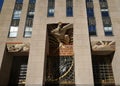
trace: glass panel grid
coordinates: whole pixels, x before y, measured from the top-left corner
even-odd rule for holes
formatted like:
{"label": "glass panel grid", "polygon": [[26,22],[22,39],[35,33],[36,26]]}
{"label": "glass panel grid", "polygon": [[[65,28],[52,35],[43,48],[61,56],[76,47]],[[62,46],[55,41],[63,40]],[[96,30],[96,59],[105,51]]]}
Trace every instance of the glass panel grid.
{"label": "glass panel grid", "polygon": [[[69,83],[70,84],[75,82],[74,71],[74,60],[73,56],[60,56],[56,57],[58,56],[55,56],[51,57],[53,56],[48,56],[48,57],[49,60],[47,60],[48,62],[47,61],[48,65],[47,63],[48,70],[46,78],[47,78],[48,82],[53,81],[59,81],[61,83],[65,84]],[[50,67],[53,69],[48,68]]]}
{"label": "glass panel grid", "polygon": [[114,84],[114,79],[112,69],[111,64],[93,64],[94,75],[94,79],[96,84]]}

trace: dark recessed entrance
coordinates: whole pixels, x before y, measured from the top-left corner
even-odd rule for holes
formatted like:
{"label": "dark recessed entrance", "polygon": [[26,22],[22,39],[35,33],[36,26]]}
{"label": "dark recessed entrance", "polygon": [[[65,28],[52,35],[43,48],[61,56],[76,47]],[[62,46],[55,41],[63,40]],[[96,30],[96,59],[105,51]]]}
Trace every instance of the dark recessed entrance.
{"label": "dark recessed entrance", "polygon": [[9,84],[8,86],[25,86],[25,82],[26,76],[27,67],[28,57],[26,56],[14,56],[13,59],[11,71],[10,75]]}
{"label": "dark recessed entrance", "polygon": [[112,62],[113,53],[112,53],[108,55],[94,55],[92,56],[93,62],[93,70],[94,80],[95,86],[115,86],[114,78],[112,68],[111,62]]}

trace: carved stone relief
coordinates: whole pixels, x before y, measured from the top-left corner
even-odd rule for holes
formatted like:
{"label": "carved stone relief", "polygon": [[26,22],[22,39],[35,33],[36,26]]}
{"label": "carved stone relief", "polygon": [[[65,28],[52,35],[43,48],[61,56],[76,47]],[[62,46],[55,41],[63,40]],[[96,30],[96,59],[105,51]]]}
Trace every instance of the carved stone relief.
{"label": "carved stone relief", "polygon": [[30,44],[28,43],[7,43],[7,48],[8,52],[28,52],[30,48]]}

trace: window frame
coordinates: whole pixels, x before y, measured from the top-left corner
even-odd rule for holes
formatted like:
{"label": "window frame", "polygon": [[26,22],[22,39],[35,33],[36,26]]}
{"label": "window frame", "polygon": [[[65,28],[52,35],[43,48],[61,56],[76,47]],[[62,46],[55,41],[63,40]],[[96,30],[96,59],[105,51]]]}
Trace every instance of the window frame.
{"label": "window frame", "polygon": [[54,17],[55,11],[55,0],[48,0],[48,4],[47,13],[47,17]]}
{"label": "window frame", "polygon": [[73,0],[66,0],[66,16],[69,17],[73,17]]}

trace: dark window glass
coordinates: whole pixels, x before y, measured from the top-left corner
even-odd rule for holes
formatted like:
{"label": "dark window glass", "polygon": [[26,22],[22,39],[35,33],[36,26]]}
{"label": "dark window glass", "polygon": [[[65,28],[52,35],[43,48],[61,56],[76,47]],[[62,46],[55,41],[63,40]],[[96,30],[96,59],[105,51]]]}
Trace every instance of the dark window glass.
{"label": "dark window glass", "polygon": [[90,25],[88,26],[89,30],[89,34],[92,35],[96,35],[96,26],[94,25]]}
{"label": "dark window glass", "polygon": [[100,5],[101,9],[107,9],[108,8],[107,3],[108,2],[100,2]]}
{"label": "dark window glass", "polygon": [[94,0],[86,0],[86,2],[92,2]]}
{"label": "dark window glass", "polygon": [[29,3],[35,3],[37,1],[35,0],[30,0]]}
{"label": "dark window glass", "polygon": [[112,36],[113,35],[112,31],[108,31],[104,33],[106,34],[104,35],[108,36]]}
{"label": "dark window glass", "polygon": [[4,0],[1,0],[0,3],[1,1],[0,6],[0,13],[3,5],[4,1]]}
{"label": "dark window glass", "polygon": [[11,23],[11,26],[19,26],[19,19],[13,19]]}
{"label": "dark window glass", "polygon": [[27,18],[33,19],[34,17],[34,12],[28,12]]}
{"label": "dark window glass", "polygon": [[23,3],[23,0],[16,0],[16,3]]}
{"label": "dark window glass", "polygon": [[35,9],[35,4],[34,3],[30,3],[28,7],[28,11],[29,11],[33,12]]}
{"label": "dark window glass", "polygon": [[94,16],[94,12],[92,8],[87,8],[87,16],[89,17],[93,17]]}
{"label": "dark window glass", "polygon": [[109,17],[109,15],[108,11],[102,11],[101,13],[103,17]]}
{"label": "dark window glass", "polygon": [[98,0],[101,2],[108,2],[105,0]]}
{"label": "dark window glass", "polygon": [[110,17],[104,17],[102,18],[103,22],[103,25],[106,26],[111,26],[111,22]]}
{"label": "dark window glass", "polygon": [[96,22],[94,17],[88,17],[88,25],[96,25]]}
{"label": "dark window glass", "polygon": [[86,0],[86,5],[87,15],[88,23],[89,35],[96,35],[96,23],[94,15],[94,11],[93,0]]}
{"label": "dark window glass", "polygon": [[93,2],[87,2],[86,5],[87,8],[93,8]]}
{"label": "dark window glass", "polygon": [[47,16],[49,17],[53,17],[54,15],[54,13],[55,9],[54,11],[55,5],[55,0],[48,0],[48,12]]}
{"label": "dark window glass", "polygon": [[73,16],[73,0],[66,0],[66,16],[68,17]]}
{"label": "dark window glass", "polygon": [[22,4],[20,3],[16,3],[15,6],[15,10],[21,10],[22,8]]}
{"label": "dark window glass", "polygon": [[29,17],[26,21],[26,26],[32,27],[33,23],[33,19],[29,19]]}

